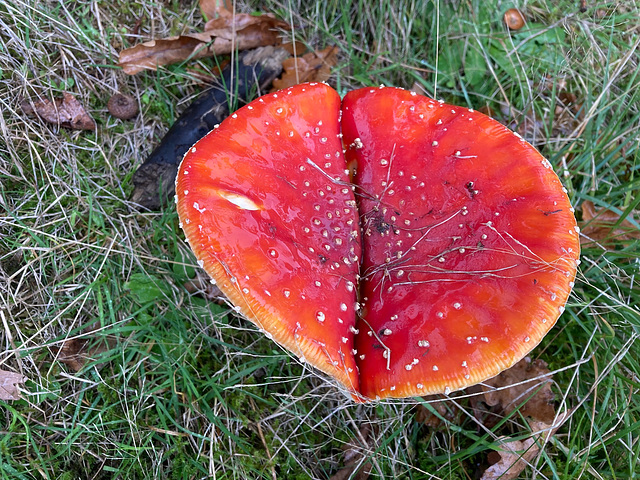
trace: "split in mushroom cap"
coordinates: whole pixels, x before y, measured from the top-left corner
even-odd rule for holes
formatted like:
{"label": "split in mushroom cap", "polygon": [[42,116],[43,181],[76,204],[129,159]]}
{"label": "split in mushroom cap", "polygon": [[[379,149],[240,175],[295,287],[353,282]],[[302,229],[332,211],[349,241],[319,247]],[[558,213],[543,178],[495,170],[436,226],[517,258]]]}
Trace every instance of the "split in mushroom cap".
{"label": "split in mushroom cap", "polygon": [[304,360],[339,380],[350,391],[358,391],[358,378],[353,350],[356,296],[355,285],[361,252],[355,199],[348,177],[339,134],[340,96],[325,84],[304,84],[262,97],[234,113],[193,147],[186,155],[179,169],[176,186],[178,212],[185,235],[201,264],[240,312],[255,323],[276,341]]}
{"label": "split in mushroom cap", "polygon": [[[549,164],[531,145],[497,122],[477,112],[439,102],[395,88],[366,88],[349,93],[341,104],[336,92],[324,84],[303,84],[260,98],[232,115],[187,153],[177,177],[178,211],[185,234],[200,262],[235,306],[276,341],[341,382],[357,398],[403,397],[456,390],[494,376],[526,355],[555,323],[568,297],[575,276],[579,247],[576,223],[566,192]],[[356,313],[357,290],[364,309]]]}
{"label": "split in mushroom cap", "polygon": [[399,397],[448,392],[482,381],[513,365],[538,344],[562,312],[575,277],[579,246],[576,222],[566,192],[550,165],[530,144],[499,123],[475,111],[446,104],[396,88],[365,88],[348,93],[344,98],[342,124],[348,164],[354,165],[363,234],[363,258],[360,291],[364,305],[355,347],[365,359],[359,361],[361,393],[368,398]]}

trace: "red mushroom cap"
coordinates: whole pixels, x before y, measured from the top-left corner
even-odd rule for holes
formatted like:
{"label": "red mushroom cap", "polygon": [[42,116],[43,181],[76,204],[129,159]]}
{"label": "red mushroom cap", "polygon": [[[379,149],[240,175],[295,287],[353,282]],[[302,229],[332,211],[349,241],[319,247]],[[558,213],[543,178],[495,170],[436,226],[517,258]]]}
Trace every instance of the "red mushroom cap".
{"label": "red mushroom cap", "polygon": [[342,383],[358,399],[402,397],[452,391],[480,382],[513,365],[537,345],[561,314],[573,284],[579,252],[577,226],[566,192],[549,164],[530,144],[497,122],[475,111],[444,104],[397,88],[366,88],[349,93],[341,104],[338,94],[324,84],[303,84],[260,98],[232,115],[190,150],[180,167],[176,185],[178,211],[184,232],[198,260],[240,312],[255,323],[277,342]]}
{"label": "red mushroom cap", "polygon": [[343,100],[342,125],[347,162],[354,167],[363,237],[360,295],[364,305],[356,339],[361,393],[368,398],[401,397],[453,391],[488,379],[517,362],[539,343],[563,311],[575,277],[579,247],[577,227],[569,199],[550,163],[522,138],[494,120],[473,110],[445,104],[396,88],[367,88],[349,92]]}
{"label": "red mushroom cap", "polygon": [[355,286],[361,252],[355,197],[348,177],[339,134],[340,96],[325,84],[303,84],[262,97],[239,110],[201,140],[187,153],[179,169],[176,185],[178,214],[187,239],[201,264],[240,313],[258,325],[266,334],[304,360],[336,378],[353,393],[358,390],[358,378],[353,353],[356,295]]}

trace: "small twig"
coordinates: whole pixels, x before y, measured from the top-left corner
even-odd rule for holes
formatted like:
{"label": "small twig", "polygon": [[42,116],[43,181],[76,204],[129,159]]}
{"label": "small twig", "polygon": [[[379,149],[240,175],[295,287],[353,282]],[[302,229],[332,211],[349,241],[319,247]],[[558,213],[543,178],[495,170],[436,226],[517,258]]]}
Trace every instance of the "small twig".
{"label": "small twig", "polygon": [[270,451],[263,433],[260,422],[256,422],[255,424],[257,428],[258,433],[261,440],[265,449],[269,463],[272,476],[273,480],[277,480],[277,476]]}

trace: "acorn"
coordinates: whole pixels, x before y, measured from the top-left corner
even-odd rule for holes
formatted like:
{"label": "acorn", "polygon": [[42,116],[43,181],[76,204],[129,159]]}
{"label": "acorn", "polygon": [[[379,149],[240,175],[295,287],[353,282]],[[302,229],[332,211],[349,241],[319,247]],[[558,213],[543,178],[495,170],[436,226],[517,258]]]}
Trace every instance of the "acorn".
{"label": "acorn", "polygon": [[507,27],[511,30],[518,30],[522,28],[525,24],[525,20],[524,16],[521,11],[515,8],[511,8],[505,12],[503,19]]}
{"label": "acorn", "polygon": [[110,114],[117,118],[125,120],[131,119],[137,115],[139,110],[138,104],[134,98],[130,96],[119,93],[115,93],[108,101],[107,107]]}

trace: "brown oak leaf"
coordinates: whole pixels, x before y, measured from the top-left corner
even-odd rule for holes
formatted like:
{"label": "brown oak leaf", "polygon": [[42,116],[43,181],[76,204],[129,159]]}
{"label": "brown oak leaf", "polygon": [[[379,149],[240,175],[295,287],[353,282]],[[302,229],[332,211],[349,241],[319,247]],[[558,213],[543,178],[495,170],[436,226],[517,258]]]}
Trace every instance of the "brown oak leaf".
{"label": "brown oak leaf", "polygon": [[322,50],[307,53],[302,56],[289,58],[283,62],[284,73],[280,79],[274,80],[272,92],[282,89],[301,83],[308,82],[321,82],[325,81],[330,77],[331,68],[337,64],[339,50],[337,46],[330,46]]}
{"label": "brown oak leaf", "polygon": [[86,363],[93,360],[97,356],[115,345],[115,342],[109,341],[105,344],[97,344],[93,339],[85,337],[75,337],[66,339],[58,352],[58,360],[66,365],[75,372],[82,370]]}
{"label": "brown oak leaf", "polygon": [[118,65],[122,67],[125,73],[132,75],[144,70],[154,70],[161,66],[182,62],[188,59],[195,59],[210,56],[228,54],[235,50],[244,50],[269,45],[276,45],[280,43],[279,30],[289,29],[289,25],[268,14],[257,16],[246,14],[220,16],[207,22],[204,32],[198,33],[193,33],[146,42],[124,50],[120,53]]}
{"label": "brown oak leaf", "polygon": [[617,243],[624,243],[636,239],[640,239],[640,230],[628,219],[620,220],[620,215],[608,209],[603,208],[596,210],[595,206],[592,202],[587,200],[582,203],[582,222],[580,222],[581,233],[582,233],[580,240],[582,245],[591,244],[597,242],[607,248],[612,248]]}
{"label": "brown oak leaf", "polygon": [[0,400],[16,400],[20,399],[20,394],[18,388],[18,384],[23,384],[27,379],[21,374],[9,371],[0,370]]}
{"label": "brown oak leaf", "polygon": [[95,122],[76,98],[68,92],[64,92],[62,98],[55,98],[54,100],[44,99],[33,103],[27,100],[23,101],[21,105],[22,110],[28,115],[37,115],[47,122],[59,125],[63,127],[82,130],[95,130],[96,126]]}
{"label": "brown oak leaf", "polygon": [[206,18],[207,20],[211,20],[217,18],[221,16],[231,15],[232,3],[230,0],[199,0],[199,5],[201,12]]}
{"label": "brown oak leaf", "polygon": [[501,449],[497,452],[499,455],[499,460],[488,468],[484,473],[480,480],[514,480],[521,478],[520,474],[532,461],[539,454],[541,449],[548,440],[564,422],[569,415],[565,413],[553,421],[549,424],[542,422],[530,420],[529,425],[532,433],[530,437],[520,440],[513,439],[509,437],[501,437],[499,440]]}
{"label": "brown oak leaf", "polygon": [[458,410],[453,402],[448,402],[446,397],[443,395],[431,395],[423,397],[423,400],[431,406],[435,411],[435,413],[424,405],[416,405],[415,420],[431,428],[439,428],[443,422],[443,418],[450,421],[454,419]]}
{"label": "brown oak leaf", "polygon": [[541,360],[532,361],[528,356],[509,369],[483,383],[485,402],[490,406],[501,406],[507,416],[518,408],[520,413],[526,417],[530,417],[535,420],[550,423],[555,417],[554,395],[551,389],[552,375],[545,362]]}

